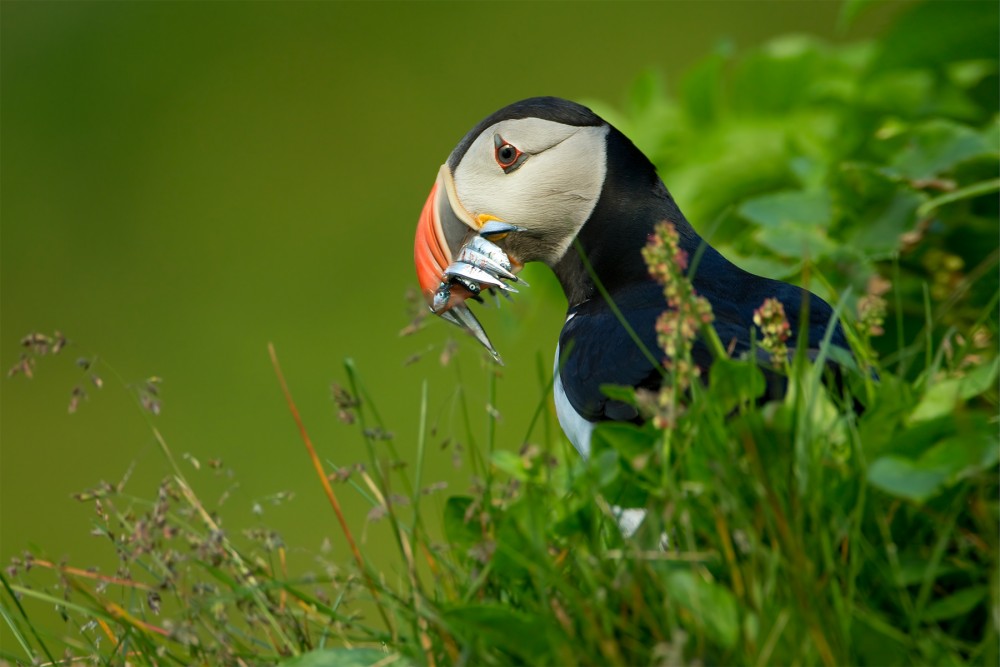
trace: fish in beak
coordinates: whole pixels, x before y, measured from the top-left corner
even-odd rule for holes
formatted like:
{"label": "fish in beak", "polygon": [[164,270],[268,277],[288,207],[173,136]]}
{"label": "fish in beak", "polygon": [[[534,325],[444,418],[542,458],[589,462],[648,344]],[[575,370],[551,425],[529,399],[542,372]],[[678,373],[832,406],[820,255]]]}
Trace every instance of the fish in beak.
{"label": "fish in beak", "polygon": [[488,214],[473,215],[464,208],[458,198],[450,168],[446,163],[441,169],[420,216],[415,236],[414,259],[420,288],[432,312],[468,331],[488,350],[496,361],[502,364],[500,357],[482,327],[465,302],[470,298],[481,301],[482,291],[507,294],[518,292],[506,282],[526,283],[515,275],[522,265],[507,255],[496,243],[508,235],[523,230]]}

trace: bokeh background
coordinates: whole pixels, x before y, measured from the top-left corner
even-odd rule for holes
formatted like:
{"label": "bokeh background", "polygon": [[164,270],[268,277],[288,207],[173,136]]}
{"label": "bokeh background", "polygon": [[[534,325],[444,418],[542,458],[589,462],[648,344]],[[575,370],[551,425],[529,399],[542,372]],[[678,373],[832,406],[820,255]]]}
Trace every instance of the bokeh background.
{"label": "bokeh background", "polygon": [[[342,545],[270,366],[266,345],[273,341],[307,426],[325,460],[346,465],[366,458],[357,428],[339,423],[329,385],[345,381],[343,359],[353,358],[404,458],[414,456],[422,384],[427,381],[430,423],[450,432],[458,382],[468,393],[475,429],[484,430],[490,367],[473,341],[459,335],[457,357],[445,368],[438,358],[457,328],[436,320],[411,337],[399,337],[411,316],[405,294],[413,287],[412,240],[416,219],[438,167],[465,132],[487,114],[516,99],[543,94],[616,105],[643,70],[657,71],[669,87],[683,71],[722,43],[740,51],[777,34],[801,32],[840,42],[877,33],[904,5],[890,2],[870,8],[848,29],[838,29],[839,2],[505,3],[2,3],[0,182],[0,360],[4,371],[19,362],[23,334],[60,330],[72,343],[65,352],[41,359],[31,380],[20,374],[0,381],[0,561],[27,550],[55,560],[114,568],[109,547],[89,535],[93,506],[72,501],[72,493],[131,474],[126,490],[148,499],[169,470],[149,426],[155,424],[210,503],[223,502],[227,529],[265,523],[284,535],[294,567],[308,567],[324,539],[332,538],[335,558]],[[542,393],[565,308],[544,269],[536,269],[517,304],[482,316],[506,364],[497,383],[498,447],[518,448]],[[447,481],[454,492],[469,485],[469,473],[435,445],[428,457],[425,481]],[[136,396],[150,376],[162,377],[160,415],[145,412]],[[364,527],[368,505],[345,489],[342,495],[354,526]],[[96,357],[102,390],[73,362]],[[79,385],[88,393],[75,414],[67,414],[71,393]]]}

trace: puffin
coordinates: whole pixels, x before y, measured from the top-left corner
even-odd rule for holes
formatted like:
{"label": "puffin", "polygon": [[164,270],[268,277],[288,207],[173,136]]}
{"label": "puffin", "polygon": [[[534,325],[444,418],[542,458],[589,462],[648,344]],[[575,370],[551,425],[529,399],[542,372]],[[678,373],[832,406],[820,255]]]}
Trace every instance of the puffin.
{"label": "puffin", "polygon": [[[624,318],[647,350],[658,350],[655,321],[668,306],[661,285],[651,277],[641,253],[659,223],[669,220],[677,230],[680,248],[696,260],[686,271],[695,292],[710,302],[719,339],[734,358],[750,354],[761,335],[753,320],[754,312],[769,297],[781,302],[790,326],[789,351],[805,344],[814,360],[824,340],[850,354],[845,334],[829,303],[804,288],[747,272],[726,259],[699,235],[685,217],[649,159],[624,134],[582,104],[554,97],[537,97],[516,102],[489,115],[464,136],[441,167],[416,225],[414,256],[418,281],[431,311],[468,331],[500,362],[499,355],[467,303],[489,293],[510,293],[525,282],[517,274],[527,262],[542,262],[552,269],[567,299],[566,319],[556,345],[553,391],[559,425],[578,452],[587,458],[593,429],[603,421],[643,421],[636,408],[606,395],[600,387],[607,384],[655,390],[662,381],[662,369],[642,350],[620,319]],[[713,362],[706,343],[696,341],[691,358],[703,371]],[[618,517],[627,533],[627,517]]]}

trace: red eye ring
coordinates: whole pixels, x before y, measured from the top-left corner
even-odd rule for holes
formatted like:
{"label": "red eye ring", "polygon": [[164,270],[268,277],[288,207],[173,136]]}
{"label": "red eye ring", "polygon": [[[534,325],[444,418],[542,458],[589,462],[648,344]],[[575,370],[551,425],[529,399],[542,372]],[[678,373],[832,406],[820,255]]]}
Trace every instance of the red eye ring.
{"label": "red eye ring", "polygon": [[523,155],[523,152],[504,140],[500,135],[495,135],[495,151],[494,156],[498,165],[507,173],[517,166]]}

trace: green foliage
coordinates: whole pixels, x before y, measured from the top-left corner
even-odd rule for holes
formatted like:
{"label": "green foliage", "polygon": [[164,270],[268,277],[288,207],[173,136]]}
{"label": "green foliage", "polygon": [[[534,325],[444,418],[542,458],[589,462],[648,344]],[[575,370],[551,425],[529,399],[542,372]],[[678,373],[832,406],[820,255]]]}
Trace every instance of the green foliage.
{"label": "green foliage", "polygon": [[[900,338],[924,325],[922,284],[930,283],[935,323],[969,328],[997,288],[996,222],[1000,136],[997,114],[997,6],[993,3],[931,3],[915,6],[879,42],[834,46],[801,35],[778,39],[748,54],[734,54],[724,46],[680,80],[677,97],[670,97],[652,73],[638,79],[624,114],[597,101],[593,108],[611,119],[651,157],[691,221],[725,254],[750,271],[774,277],[806,281],[823,296],[835,297],[846,288],[862,294],[869,276],[878,271],[895,274],[903,308],[881,350],[898,352]],[[847,19],[867,3],[854,2],[844,7]]]}
{"label": "green foliage", "polygon": [[[49,563],[59,581],[38,583],[38,569],[20,561],[4,577],[2,617],[19,643],[0,656],[13,661],[63,654],[138,664],[278,663],[290,665],[425,664],[996,664],[998,660],[998,486],[997,233],[998,228],[997,9],[995,2],[916,5],[885,37],[871,44],[831,46],[806,37],[784,37],[745,55],[719,50],[692,70],[671,96],[652,75],[639,78],[624,113],[593,104],[652,156],[689,216],[724,252],[755,272],[798,278],[839,301],[857,361],[838,383],[822,383],[823,368],[800,355],[789,363],[787,394],[764,401],[763,371],[754,359],[717,359],[706,385],[696,383],[668,429],[604,423],[594,431],[592,458],[563,457],[565,443],[536,435],[493,449],[495,413],[487,414],[487,444],[477,448],[464,390],[455,400],[468,428],[461,438],[470,447],[471,488],[444,501],[442,517],[432,516],[420,472],[429,437],[426,395],[414,466],[404,468],[372,400],[349,365],[350,387],[336,392],[341,417],[356,424],[371,456],[367,467],[338,473],[372,505],[369,522],[383,521],[399,548],[391,571],[376,573],[370,555],[359,565],[324,563],[325,576],[297,581],[284,574],[285,546],[269,532],[229,538],[177,468],[154,503],[131,498],[109,485],[85,499],[97,504],[102,529],[121,558],[121,572],[110,578]],[[28,602],[56,605],[79,635],[55,640],[36,632]],[[884,309],[855,327],[851,315],[866,289],[871,305],[885,293],[868,282],[875,273],[893,280]],[[614,507],[646,509],[647,519],[633,538],[622,539]],[[643,407],[645,399],[621,388],[607,388],[615,398]],[[846,4],[845,21],[869,4],[858,0]]]}

